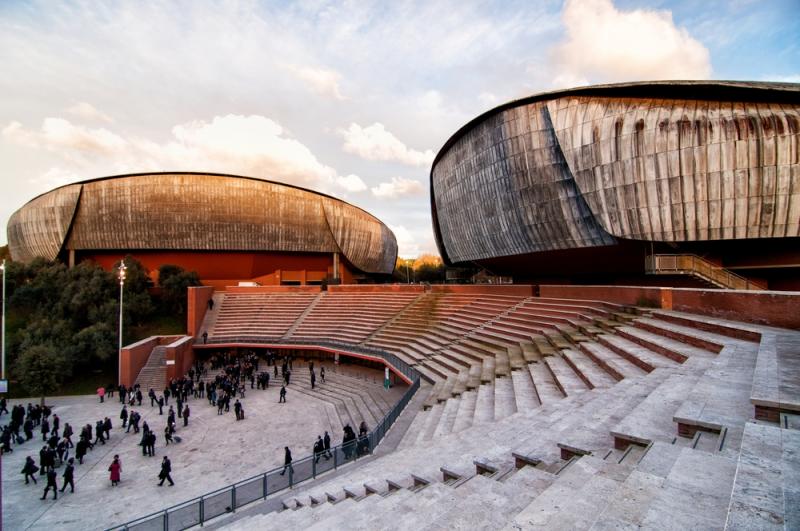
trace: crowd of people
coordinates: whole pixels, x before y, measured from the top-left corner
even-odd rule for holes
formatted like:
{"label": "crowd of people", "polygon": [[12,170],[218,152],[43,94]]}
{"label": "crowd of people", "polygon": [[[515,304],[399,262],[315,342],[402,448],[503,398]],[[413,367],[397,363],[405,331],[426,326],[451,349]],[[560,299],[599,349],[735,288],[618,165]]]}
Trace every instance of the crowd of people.
{"label": "crowd of people", "polygon": [[[158,408],[158,417],[164,416],[164,409],[168,407],[164,424],[164,446],[181,442],[177,432],[177,419],[182,419],[183,428],[188,428],[191,414],[189,399],[204,399],[222,416],[230,411],[232,401],[236,421],[245,420],[244,402],[248,382],[251,390],[268,390],[270,385],[270,365],[275,381],[281,375],[279,402],[285,404],[293,363],[292,356],[279,358],[268,350],[264,359],[252,352],[242,354],[228,353],[213,354],[205,363],[198,362],[182,377],[171,380],[161,392],[151,389],[146,392],[151,410]],[[46,483],[42,501],[52,489],[54,499],[69,486],[71,494],[75,492],[75,464],[82,465],[87,454],[99,444],[105,446],[112,436],[113,426],[109,415],[81,427],[77,442],[72,444],[73,428],[68,422],[63,422],[48,405],[16,404],[8,411],[6,398],[0,398],[0,416],[8,414],[10,419],[0,433],[0,453],[12,452],[35,438],[35,431],[41,434],[43,445],[39,453],[38,467],[33,456],[27,456],[22,471],[26,484],[37,483],[36,475],[45,476]],[[157,432],[141,419],[146,396],[138,383],[130,387],[120,385],[97,389],[101,404],[118,392],[120,429],[127,433],[141,434],[138,444],[142,449],[142,457],[156,456]],[[342,450],[347,460],[356,452],[360,455],[370,450],[366,424],[362,421],[358,437],[348,424],[343,431]],[[326,431],[312,444],[315,461],[332,459],[330,434]],[[110,485],[115,488],[122,480],[122,460],[116,453],[108,467]],[[166,480],[171,487],[175,484],[171,476],[172,466],[167,456],[163,456],[157,484],[161,487]],[[285,447],[284,471],[291,470],[292,457],[290,449]],[[315,390],[317,374],[312,361],[309,365],[311,388]],[[60,492],[57,485],[57,469],[63,467]],[[325,383],[325,368],[320,367],[320,380]],[[258,370],[265,360],[268,370]],[[213,377],[208,376],[209,370],[217,372]]]}

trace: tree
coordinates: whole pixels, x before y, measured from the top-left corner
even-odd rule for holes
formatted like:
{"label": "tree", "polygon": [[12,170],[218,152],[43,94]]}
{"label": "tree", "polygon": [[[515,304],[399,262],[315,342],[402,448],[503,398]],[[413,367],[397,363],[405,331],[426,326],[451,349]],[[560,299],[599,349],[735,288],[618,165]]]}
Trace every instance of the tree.
{"label": "tree", "polygon": [[20,376],[20,384],[34,396],[41,396],[41,405],[44,405],[46,396],[56,391],[61,383],[68,375],[68,364],[66,359],[52,344],[40,344],[28,348],[22,352],[17,363],[17,371]]}
{"label": "tree", "polygon": [[178,266],[166,264],[159,268],[158,284],[162,291],[162,301],[166,309],[180,315],[185,315],[185,306],[187,295],[188,287],[201,285],[199,277],[195,271],[187,272]]}

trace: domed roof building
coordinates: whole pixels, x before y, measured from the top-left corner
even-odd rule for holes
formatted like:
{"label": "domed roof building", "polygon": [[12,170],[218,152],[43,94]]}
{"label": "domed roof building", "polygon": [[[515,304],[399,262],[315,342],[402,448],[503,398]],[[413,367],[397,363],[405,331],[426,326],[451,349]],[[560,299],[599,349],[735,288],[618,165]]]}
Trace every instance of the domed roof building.
{"label": "domed roof building", "polygon": [[540,94],[507,103],[480,115],[458,130],[438,153],[431,170],[431,203],[435,235],[442,258],[449,264],[478,264],[495,274],[512,276],[516,280],[589,283],[627,282],[678,285],[712,284],[720,287],[800,289],[800,84],[772,83],[666,81],[593,86]]}
{"label": "domed roof building", "polygon": [[197,271],[204,283],[217,284],[248,280],[266,284],[311,284],[329,280],[352,282],[392,273],[398,248],[394,235],[386,225],[365,211],[336,198],[286,184],[239,176],[198,173],[150,173],[105,177],[62,186],[33,199],[13,214],[8,223],[9,249],[13,259],[25,262],[39,256],[49,259],[59,258],[71,264],[85,260],[92,260],[109,267],[130,253],[152,270],[167,262]]}

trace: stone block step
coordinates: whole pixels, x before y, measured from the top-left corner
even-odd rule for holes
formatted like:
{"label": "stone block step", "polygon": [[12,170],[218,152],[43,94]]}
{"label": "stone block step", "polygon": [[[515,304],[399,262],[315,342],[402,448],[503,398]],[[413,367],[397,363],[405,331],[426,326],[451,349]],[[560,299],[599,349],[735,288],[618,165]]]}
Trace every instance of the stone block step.
{"label": "stone block step", "polygon": [[458,409],[455,417],[453,426],[451,431],[455,433],[462,431],[472,426],[476,405],[478,390],[470,390],[461,395]]}
{"label": "stone block step", "polygon": [[588,386],[583,382],[569,365],[562,357],[555,356],[545,358],[544,363],[552,375],[554,383],[562,392],[566,396],[573,394],[584,392],[588,390]]}
{"label": "stone block step", "polygon": [[556,385],[552,374],[543,361],[542,362],[529,364],[528,367],[538,398],[542,404],[546,404],[563,399],[565,396],[564,392]]}
{"label": "stone block step", "polygon": [[496,378],[494,382],[494,419],[497,420],[507,417],[517,412],[517,408],[516,401],[512,379],[509,377]]}
{"label": "stone block step", "polygon": [[565,349],[562,353],[564,359],[589,388],[605,388],[614,385],[618,380],[611,375],[601,364],[597,364],[593,359],[580,350],[574,349]]}
{"label": "stone block step", "polygon": [[514,394],[516,402],[517,411],[526,411],[534,409],[540,406],[541,404],[536,393],[530,373],[526,365],[522,370],[518,370],[512,371],[511,378],[514,389]]}

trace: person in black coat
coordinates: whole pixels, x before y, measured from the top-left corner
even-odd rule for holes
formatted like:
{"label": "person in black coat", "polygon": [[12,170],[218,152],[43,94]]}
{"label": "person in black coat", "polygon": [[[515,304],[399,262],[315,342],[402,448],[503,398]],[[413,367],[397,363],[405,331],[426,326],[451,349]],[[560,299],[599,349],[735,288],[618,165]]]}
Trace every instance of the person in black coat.
{"label": "person in black coat", "polygon": [[50,433],[50,429],[48,420],[46,418],[41,422],[41,426],[40,430],[42,434],[43,439],[41,439],[45,442],[46,442],[49,434]]}
{"label": "person in black coat", "polygon": [[126,428],[129,415],[126,404],[125,406],[124,404],[119,417],[122,421],[122,428]]}
{"label": "person in black coat", "polygon": [[326,459],[330,459],[332,456],[330,449],[331,447],[331,442],[330,437],[327,431],[326,430],[323,439],[323,441]]}
{"label": "person in black coat", "polygon": [[33,429],[34,425],[33,421],[29,416],[24,422],[23,428],[26,438],[26,440],[31,440],[33,437]]}
{"label": "person in black coat", "polygon": [[292,455],[290,449],[287,447],[285,447],[285,458],[284,460],[285,464],[283,469],[280,475],[284,475],[287,469],[293,474],[292,459]]}
{"label": "person in black coat", "polygon": [[27,456],[26,461],[21,473],[25,474],[25,483],[29,485],[29,479],[33,481],[35,485],[37,482],[35,475],[34,477],[35,472],[39,471],[39,467],[37,467],[34,460],[31,456]]}
{"label": "person in black coat", "polygon": [[76,446],[76,457],[80,464],[83,464],[83,459],[87,453],[89,446],[89,442],[85,438],[81,438],[78,442]]}
{"label": "person in black coat", "polygon": [[188,405],[185,405],[182,412],[183,418],[183,423],[184,427],[188,426],[188,424],[190,413],[190,409]]}
{"label": "person in black coat", "polygon": [[52,488],[53,490],[54,498],[52,499],[56,500],[57,498],[58,487],[56,482],[57,478],[57,474],[53,468],[50,468],[47,473],[47,482],[46,487],[42,496],[40,499],[45,501],[48,491]]}
{"label": "person in black coat", "polygon": [[286,401],[286,391],[285,386],[282,386],[280,391],[279,402],[280,403],[285,403]]}
{"label": "person in black coat", "polygon": [[171,470],[171,463],[167,456],[164,456],[161,466],[161,470],[159,474],[159,477],[161,480],[158,486],[162,486],[165,480],[169,481],[169,486],[174,486],[174,482],[172,479],[170,474]]}
{"label": "person in black coat", "polygon": [[66,489],[67,485],[70,485],[72,494],[74,491],[74,459],[70,458],[67,463],[67,465],[62,475],[63,479],[63,485],[61,489],[61,493]]}

